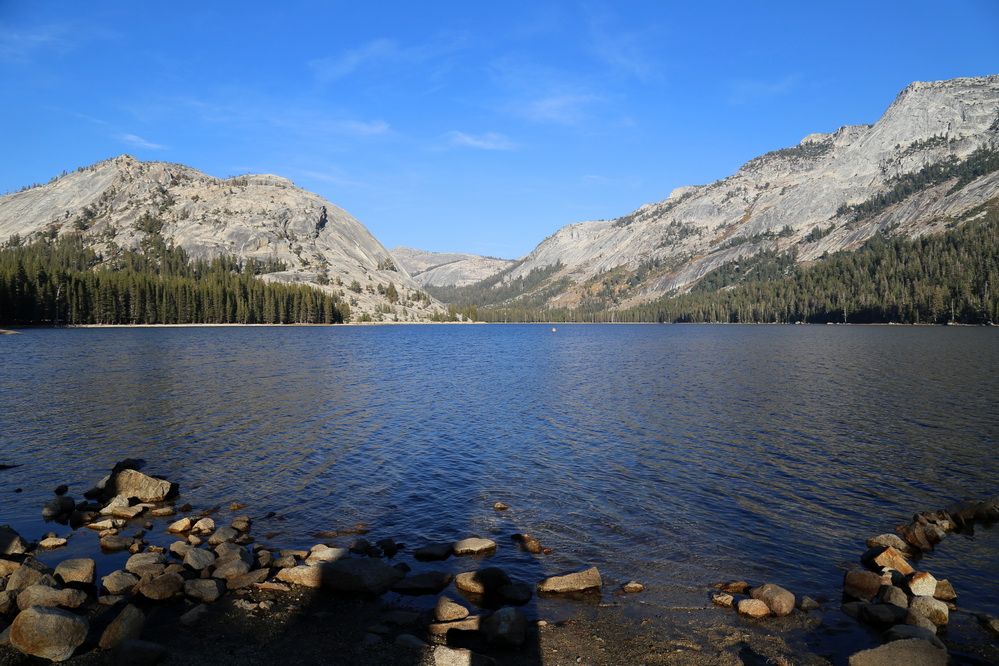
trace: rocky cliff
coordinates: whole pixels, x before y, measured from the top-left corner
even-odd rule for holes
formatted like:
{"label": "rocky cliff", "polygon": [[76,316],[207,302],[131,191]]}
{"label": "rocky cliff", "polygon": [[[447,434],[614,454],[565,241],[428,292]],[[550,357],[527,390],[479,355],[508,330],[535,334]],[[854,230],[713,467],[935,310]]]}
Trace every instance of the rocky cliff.
{"label": "rocky cliff", "polygon": [[516,261],[470,254],[433,252],[405,247],[397,247],[391,251],[398,264],[410,274],[416,283],[424,287],[465,286],[485,279],[514,265]]}
{"label": "rocky cliff", "polygon": [[250,175],[220,179],[179,164],[140,161],[124,155],[58,177],[49,183],[0,197],[0,243],[17,234],[24,238],[37,234],[82,233],[89,244],[103,253],[112,253],[116,247],[138,247],[146,234],[154,232],[186,250],[195,259],[222,255],[283,263],[286,269],[261,276],[266,280],[307,283],[339,295],[350,303],[355,320],[367,315],[375,319],[426,320],[442,309],[432,300],[364,226],[344,210],[283,178],[272,175]]}
{"label": "rocky cliff", "polygon": [[[626,307],[689,288],[711,270],[766,250],[795,251],[798,261],[812,261],[828,253],[857,248],[877,232],[914,237],[943,230],[973,216],[978,206],[999,196],[999,76],[911,84],[903,90],[874,125],[844,126],[831,133],[808,134],[798,145],[771,152],[746,162],[735,174],[710,184],[677,188],[666,199],[642,207],[618,219],[570,224],[543,241],[490,289],[503,296],[493,304],[541,303],[553,307]],[[504,287],[517,281],[531,290],[511,299]]]}

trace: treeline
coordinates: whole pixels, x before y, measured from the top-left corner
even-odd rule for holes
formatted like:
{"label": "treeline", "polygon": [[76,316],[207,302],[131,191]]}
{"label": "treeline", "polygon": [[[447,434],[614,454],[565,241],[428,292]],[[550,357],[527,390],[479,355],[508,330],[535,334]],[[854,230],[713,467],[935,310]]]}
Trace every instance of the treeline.
{"label": "treeline", "polygon": [[332,295],[306,285],[265,282],[255,276],[284,268],[279,262],[240,261],[230,257],[192,261],[183,249],[166,243],[158,232],[148,232],[138,250],[118,248],[112,244],[105,257],[86,246],[80,234],[65,234],[58,238],[43,237],[28,243],[15,236],[0,248],[0,324],[23,325],[244,323],[242,324],[341,323],[350,319],[349,306]]}
{"label": "treeline", "polygon": [[960,189],[975,179],[999,169],[999,146],[990,142],[978,148],[965,159],[960,161],[953,157],[924,167],[917,172],[904,174],[893,179],[889,189],[870,198],[862,203],[853,205],[843,205],[837,210],[838,215],[853,215],[855,219],[868,218],[926,188],[957,178],[955,183],[948,194]]}
{"label": "treeline", "polygon": [[[454,305],[460,310],[496,304],[514,298],[522,298],[543,283],[551,276],[557,274],[564,266],[559,262],[548,266],[531,270],[527,275],[506,281],[507,276],[519,267],[520,263],[515,264],[504,270],[481,281],[465,286],[426,286],[427,291],[440,301]],[[538,299],[538,305],[545,299]]]}
{"label": "treeline", "polygon": [[479,308],[477,315],[486,321],[562,321],[787,323],[802,322],[981,324],[999,321],[999,299],[996,288],[999,278],[999,208],[993,204],[982,217],[942,234],[915,239],[875,237],[856,251],[838,253],[810,265],[798,264],[790,254],[765,253],[744,262],[727,264],[706,275],[689,293],[664,297],[654,302],[622,311],[500,308]]}

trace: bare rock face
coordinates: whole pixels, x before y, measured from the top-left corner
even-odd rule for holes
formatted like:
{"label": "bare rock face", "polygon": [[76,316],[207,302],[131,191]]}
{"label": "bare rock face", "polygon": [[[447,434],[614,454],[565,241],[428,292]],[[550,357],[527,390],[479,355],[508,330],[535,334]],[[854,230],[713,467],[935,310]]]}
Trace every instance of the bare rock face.
{"label": "bare rock face", "polygon": [[10,636],[11,645],[25,654],[57,662],[69,659],[73,653],[86,639],[88,624],[85,619],[60,609],[31,607],[18,614],[11,627]]}
{"label": "bare rock face", "polygon": [[[226,256],[241,260],[280,261],[286,268],[260,276],[265,281],[304,283],[339,296],[350,305],[352,313],[369,314],[374,318],[397,317],[401,320],[425,321],[444,307],[421,292],[423,288],[361,223],[339,207],[277,175],[248,175],[225,179],[215,178],[183,165],[160,162],[140,162],[127,154],[67,173],[47,184],[0,197],[0,243],[17,233],[24,239],[38,232],[81,233],[86,243],[100,251],[108,250],[108,238],[120,247],[137,248],[150,231],[141,221],[147,214],[157,221],[162,238],[184,249],[194,260]],[[389,298],[388,285],[393,285],[398,298]],[[357,292],[349,289],[354,281],[360,286]]]}
{"label": "bare rock face", "polygon": [[411,275],[415,282],[424,287],[465,286],[483,280],[515,265],[516,261],[461,253],[439,253],[403,247],[397,247],[391,251],[398,263]]}
{"label": "bare rock face", "polygon": [[596,567],[592,567],[586,570],[550,577],[540,582],[537,587],[538,591],[544,593],[571,593],[576,592],[599,591],[602,585],[600,574]]}
{"label": "bare rock face", "polygon": [[124,497],[135,498],[142,502],[157,502],[165,500],[171,494],[172,484],[168,481],[154,478],[136,470],[127,469],[119,472],[113,480],[116,485],[117,494]]}

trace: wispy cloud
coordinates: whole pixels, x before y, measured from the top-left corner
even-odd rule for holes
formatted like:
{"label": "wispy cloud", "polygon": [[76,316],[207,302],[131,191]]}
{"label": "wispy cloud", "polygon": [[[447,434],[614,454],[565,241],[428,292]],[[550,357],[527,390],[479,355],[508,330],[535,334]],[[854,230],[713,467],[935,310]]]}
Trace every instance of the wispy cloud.
{"label": "wispy cloud", "polygon": [[[467,35],[460,33],[449,33],[436,36],[421,44],[405,46],[391,39],[379,38],[338,54],[310,60],[307,64],[320,84],[328,84],[356,73],[362,70],[385,66],[392,66],[424,64],[453,54],[465,48],[470,41]],[[435,70],[431,75],[440,73]]]}
{"label": "wispy cloud", "polygon": [[509,138],[502,134],[494,132],[488,132],[476,135],[455,130],[447,133],[446,137],[450,146],[470,148],[491,151],[508,151],[513,150],[517,147]]}
{"label": "wispy cloud", "polygon": [[600,101],[601,97],[591,94],[564,93],[550,95],[527,101],[514,109],[518,114],[532,121],[569,125],[577,124],[587,117],[591,106],[596,102]]}
{"label": "wispy cloud", "polygon": [[643,81],[655,79],[659,73],[655,58],[649,52],[649,46],[658,43],[662,38],[654,27],[647,27],[639,31],[626,31],[618,28],[612,14],[603,6],[590,4],[585,7],[586,20],[589,33],[591,49],[595,56],[613,69]]}
{"label": "wispy cloud", "polygon": [[728,103],[738,106],[753,104],[786,94],[796,86],[800,79],[799,75],[790,75],[775,80],[753,79],[749,78],[736,80],[729,84],[729,90]]}
{"label": "wispy cloud", "polygon": [[21,30],[6,28],[0,28],[0,59],[15,62],[28,62],[38,51],[55,49],[61,52],[66,50],[69,45],[67,39],[69,31],[67,26],[59,25],[49,25]]}
{"label": "wispy cloud", "polygon": [[133,147],[151,150],[162,150],[168,147],[164,145],[155,143],[135,134],[126,133],[119,136],[119,140]]}

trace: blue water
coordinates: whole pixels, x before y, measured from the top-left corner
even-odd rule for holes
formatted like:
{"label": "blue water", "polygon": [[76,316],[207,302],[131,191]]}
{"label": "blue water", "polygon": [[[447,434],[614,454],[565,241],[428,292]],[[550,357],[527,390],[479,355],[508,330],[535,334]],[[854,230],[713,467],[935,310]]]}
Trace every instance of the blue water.
{"label": "blue water", "polygon": [[[918,510],[939,508],[954,499],[999,494],[996,436],[999,423],[999,336],[994,330],[964,328],[560,325],[556,334],[544,325],[34,330],[0,338],[0,461],[24,466],[0,473],[0,518],[31,538],[70,529],[40,521],[40,508],[56,485],[68,482],[77,498],[120,457],[144,457],[148,471],[181,483],[181,499],[201,508],[238,501],[256,518],[254,533],[284,547],[316,544],[315,532],[368,523],[372,540],[389,535],[412,546],[480,533],[501,543],[493,561],[528,581],[586,564],[598,565],[610,588],[633,578],[649,586],[641,602],[649,608],[704,603],[709,583],[730,578],[778,582],[803,595],[837,597],[844,565],[857,560],[867,536],[891,530]],[[996,530],[979,530],[975,537],[952,535],[919,566],[953,582],[963,607],[999,613]],[[530,532],[555,551],[547,557],[525,557],[508,540],[513,532]],[[93,545],[93,534],[73,536],[77,549]],[[452,559],[441,566],[460,571],[470,563]],[[506,513],[492,510],[495,500],[512,506]]]}

